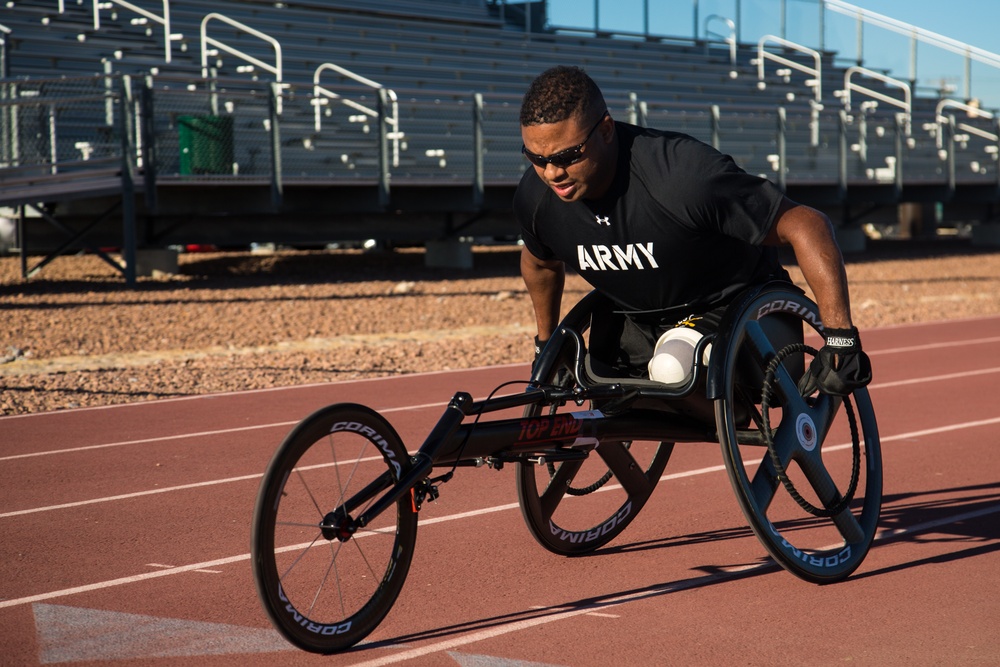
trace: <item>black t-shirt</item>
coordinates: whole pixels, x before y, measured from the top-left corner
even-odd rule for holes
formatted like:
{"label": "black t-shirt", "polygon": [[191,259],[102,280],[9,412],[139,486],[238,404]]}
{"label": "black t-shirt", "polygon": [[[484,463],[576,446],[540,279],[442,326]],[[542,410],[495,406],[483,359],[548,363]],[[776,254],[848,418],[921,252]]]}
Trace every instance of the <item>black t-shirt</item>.
{"label": "black t-shirt", "polygon": [[620,149],[615,181],[601,200],[562,202],[530,168],[522,177],[514,199],[514,209],[526,248],[539,259],[562,259],[588,282],[630,312],[669,311],[703,312],[727,302],[744,287],[774,277],[788,277],[778,262],[776,249],[760,245],[774,224],[783,193],[770,181],[746,173],[728,156],[687,135],[616,123]]}

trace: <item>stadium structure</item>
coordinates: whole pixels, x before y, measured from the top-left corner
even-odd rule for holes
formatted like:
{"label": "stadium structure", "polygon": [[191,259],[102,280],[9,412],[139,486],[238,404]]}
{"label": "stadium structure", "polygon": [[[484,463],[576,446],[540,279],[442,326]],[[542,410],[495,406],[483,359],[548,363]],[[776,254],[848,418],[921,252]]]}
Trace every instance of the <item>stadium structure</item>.
{"label": "stadium structure", "polygon": [[[695,16],[692,36],[617,32],[551,25],[545,0],[5,0],[0,14],[0,214],[16,232],[9,244],[20,254],[25,277],[63,253],[89,248],[120,269],[128,282],[144,271],[144,258],[169,258],[169,249],[194,244],[243,247],[256,243],[308,246],[363,241],[428,244],[428,262],[467,266],[470,238],[515,238],[510,199],[524,168],[517,117],[521,96],[534,75],[554,64],[581,65],[600,83],[616,119],[690,133],[731,155],[748,171],[768,176],[794,199],[830,213],[845,248],[863,248],[863,226],[901,227],[907,233],[934,235],[963,221],[977,238],[995,242],[1000,185],[998,116],[970,96],[918,88],[915,72],[904,78],[823,47],[797,43],[775,33],[750,36],[741,31],[738,0],[734,16]],[[916,40],[941,43],[942,37],[835,0],[816,0],[819,20],[832,11],[855,17],[859,24],[880,23]],[[1000,56],[947,42],[969,61],[999,67]],[[107,247],[121,248],[122,263],[105,252]]]}

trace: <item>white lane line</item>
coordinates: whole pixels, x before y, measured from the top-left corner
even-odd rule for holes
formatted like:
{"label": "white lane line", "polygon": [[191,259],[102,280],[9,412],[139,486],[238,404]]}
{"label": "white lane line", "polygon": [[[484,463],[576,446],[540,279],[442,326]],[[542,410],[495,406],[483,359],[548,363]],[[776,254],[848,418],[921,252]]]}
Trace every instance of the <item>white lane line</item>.
{"label": "white lane line", "polygon": [[213,568],[250,560],[250,554],[242,554],[237,556],[233,556],[205,562],[155,571],[61,590],[48,592],[21,598],[0,601],[0,608],[6,608],[93,591],[105,589],[118,586],[187,572]]}
{"label": "white lane line", "polygon": [[[286,428],[298,424],[297,420],[240,427],[149,438],[37,452],[0,457],[0,462],[60,454],[75,453],[110,448],[179,440],[202,437],[209,437],[228,434],[281,427]],[[944,381],[1000,372],[1000,366],[942,375],[871,384],[868,389],[879,389],[938,381]],[[383,414],[447,406],[447,401],[379,409]],[[995,339],[982,339],[1000,341],[999,337]]]}
{"label": "white lane line", "polygon": [[0,513],[0,519],[83,506],[131,499],[139,497],[154,495],[171,492],[225,484],[229,483],[259,479],[264,475],[262,473],[188,484],[117,495],[72,502]]}
{"label": "white lane line", "polygon": [[[262,477],[263,473],[254,474],[168,487],[60,504],[0,513],[0,519],[24,515],[129,499],[146,496],[258,479]],[[920,437],[964,429],[992,425],[1000,423],[1000,417],[978,420],[889,436],[880,436],[880,442],[883,443]],[[661,477],[661,481],[725,470],[724,464],[688,472],[667,474]],[[831,452],[852,447],[852,443],[824,446],[824,451]],[[620,488],[616,485],[610,485],[603,490]],[[505,509],[511,506],[501,506]]]}
{"label": "white lane line", "polygon": [[[762,573],[771,570],[777,570],[778,566],[769,559],[756,565],[734,571],[727,571],[651,587],[634,593],[609,597],[564,611],[557,611],[533,618],[500,625],[486,630],[463,635],[443,641],[362,662],[354,663],[349,667],[381,667],[433,654],[581,615],[596,615],[595,610],[606,610],[613,607],[717,583],[731,578],[746,577],[758,571]],[[875,538],[876,543],[906,535],[923,532],[1000,512],[1000,506],[995,506],[883,533]]]}
{"label": "white lane line", "polygon": [[995,315],[991,316],[987,315],[951,319],[947,319],[918,322],[891,324],[872,328],[869,330],[892,330],[941,326],[952,327],[957,324],[973,322],[980,322],[1000,320],[1000,316]]}
{"label": "white lane line", "polygon": [[942,381],[958,379],[996,373],[1000,372],[1000,367],[989,368],[966,371],[927,377],[923,378],[917,378],[880,383],[874,383],[869,385],[869,389],[879,389],[910,385],[938,381]]}
{"label": "white lane line", "polygon": [[236,391],[201,394],[109,405],[64,409],[47,412],[0,416],[0,422],[17,419],[28,419],[58,415],[75,414],[80,412],[112,410],[145,407],[156,407],[163,404],[195,400],[300,390],[326,387],[331,388],[355,384],[362,384],[442,375],[447,374],[470,373],[528,366],[527,362],[459,369],[454,369],[401,374],[370,378],[359,378],[355,379]]}
{"label": "white lane line", "polygon": [[[138,582],[159,577],[222,566],[251,559],[249,553],[236,556],[147,573],[15,599],[0,601],[0,608],[10,607]],[[913,527],[884,532],[880,538],[887,539],[915,532],[921,532],[931,528],[985,515],[1000,512],[1000,505],[975,512],[917,525]],[[1000,417],[946,426],[900,434],[879,439],[882,443],[909,439],[967,428],[1000,424]],[[520,508],[517,502],[419,521],[420,526],[450,522]],[[726,466],[720,465],[662,476],[660,480],[675,479],[723,471]],[[280,548],[282,552],[304,548],[305,544]],[[848,448],[850,444],[836,445],[837,449]]]}
{"label": "white lane line", "polygon": [[962,346],[988,344],[1000,342],[1000,337],[989,337],[984,338],[955,341],[943,341],[913,346],[893,348],[882,350],[867,351],[870,356],[903,353],[943,348],[951,348]]}
{"label": "white lane line", "polygon": [[[26,419],[78,413],[86,411],[111,410],[155,406],[170,403],[203,399],[319,388],[359,383],[381,382],[411,378],[427,377],[446,374],[467,373],[521,367],[527,364],[520,363],[504,364],[463,369],[452,369],[444,371],[430,371],[408,374],[346,380],[338,382],[325,382],[247,390],[202,394],[120,404],[67,409],[48,412],[0,416],[0,422],[17,419]],[[969,345],[985,344],[1000,341],[1000,337],[985,338],[940,342],[923,345],[869,351],[869,355],[891,354],[942,348],[951,348]],[[884,329],[919,328],[926,326],[937,326],[972,321],[993,320],[993,316],[895,325],[877,328]]]}
{"label": "white lane line", "polygon": [[[178,440],[201,437],[208,437],[257,430],[282,427],[287,428],[296,424],[302,420],[293,420],[252,426],[240,427],[149,438],[54,450],[30,453],[0,457],[0,462],[12,460],[103,449],[109,448]],[[448,402],[437,402],[424,404],[380,409],[381,414],[446,406]]]}
{"label": "white lane line", "polygon": [[295,420],[268,424],[198,432],[168,436],[164,436],[102,444],[22,454],[0,457],[0,462],[60,454],[77,453],[87,451],[126,446],[201,437],[207,437],[283,426],[288,427],[299,422]]}

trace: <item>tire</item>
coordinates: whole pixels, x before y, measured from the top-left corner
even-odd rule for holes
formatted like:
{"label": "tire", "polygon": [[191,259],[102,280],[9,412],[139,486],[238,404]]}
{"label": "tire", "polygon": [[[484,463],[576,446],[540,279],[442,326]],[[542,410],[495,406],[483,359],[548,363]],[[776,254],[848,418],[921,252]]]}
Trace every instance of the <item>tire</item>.
{"label": "tire", "polygon": [[[757,538],[777,563],[803,580],[821,584],[839,581],[850,575],[864,560],[876,533],[882,498],[882,463],[877,424],[867,389],[858,390],[847,400],[819,394],[803,399],[796,386],[806,364],[808,348],[788,340],[802,340],[802,329],[819,331],[818,308],[795,289],[770,288],[747,300],[729,322],[724,319],[713,355],[722,354],[718,378],[722,391],[715,404],[719,438],[728,475],[739,504]],[[764,385],[769,383],[768,403],[756,409],[764,395]],[[778,473],[779,466],[785,469],[784,481]],[[766,445],[770,428],[772,446]],[[768,364],[775,372],[768,377]]]}
{"label": "tire", "polygon": [[348,514],[353,519],[410,469],[409,457],[395,429],[379,414],[361,405],[342,404],[322,408],[295,427],[276,451],[264,475],[254,510],[251,543],[252,568],[258,595],[269,618],[282,635],[294,645],[307,651],[326,654],[344,650],[366,637],[386,616],[401,590],[411,562],[416,536],[417,518],[409,493],[355,534],[335,532],[344,501],[381,478],[380,488],[370,490]]}
{"label": "tire", "polygon": [[[655,488],[672,452],[673,443],[640,442],[602,442],[586,459],[556,463],[518,463],[515,473],[520,509],[529,532],[546,549],[559,555],[581,555],[602,547],[620,534],[637,515]],[[561,361],[542,375],[540,381],[545,384],[572,386],[573,375],[563,356]],[[573,310],[562,324],[584,335],[590,319],[585,300]],[[524,417],[584,410],[573,404],[569,406],[527,406]]]}

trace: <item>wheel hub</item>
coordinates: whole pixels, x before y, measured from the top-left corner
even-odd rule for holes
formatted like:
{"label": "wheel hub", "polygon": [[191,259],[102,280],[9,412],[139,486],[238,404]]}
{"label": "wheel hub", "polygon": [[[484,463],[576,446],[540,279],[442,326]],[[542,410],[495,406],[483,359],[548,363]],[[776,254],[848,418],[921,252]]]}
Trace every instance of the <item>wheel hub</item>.
{"label": "wheel hub", "polygon": [[334,510],[325,516],[320,526],[323,537],[328,540],[336,539],[342,542],[348,541],[355,531],[352,518],[347,514],[340,510]]}
{"label": "wheel hub", "polygon": [[817,444],[817,430],[811,417],[807,414],[799,414],[796,420],[796,432],[799,443],[803,449],[810,452],[814,450]]}

